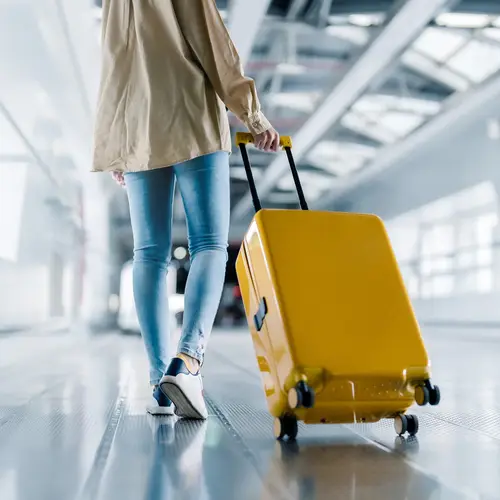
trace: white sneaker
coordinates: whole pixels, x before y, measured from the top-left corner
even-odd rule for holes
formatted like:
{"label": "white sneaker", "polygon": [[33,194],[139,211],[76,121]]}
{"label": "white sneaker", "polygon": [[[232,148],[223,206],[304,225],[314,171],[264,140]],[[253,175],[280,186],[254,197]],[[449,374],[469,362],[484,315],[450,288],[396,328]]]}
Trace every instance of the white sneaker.
{"label": "white sneaker", "polygon": [[209,416],[204,399],[202,378],[199,369],[197,373],[191,373],[183,359],[175,356],[172,360],[167,370],[160,383],[161,391],[172,401],[175,406],[175,414],[180,417],[205,420]]}
{"label": "white sneaker", "polygon": [[172,402],[162,391],[159,386],[156,386],[151,397],[151,401],[147,408],[147,412],[153,415],[174,415],[174,406]]}

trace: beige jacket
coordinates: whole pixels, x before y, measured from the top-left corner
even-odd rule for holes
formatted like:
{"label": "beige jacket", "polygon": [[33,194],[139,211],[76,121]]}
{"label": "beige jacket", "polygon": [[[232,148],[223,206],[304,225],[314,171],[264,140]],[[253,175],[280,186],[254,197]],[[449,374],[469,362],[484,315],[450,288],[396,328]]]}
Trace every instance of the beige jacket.
{"label": "beige jacket", "polygon": [[103,0],[102,47],[103,51],[102,70],[95,129],[93,171],[139,171],[168,166],[216,151],[231,151],[231,137],[225,104],[254,134],[262,133],[271,127],[262,113],[253,80],[244,76],[238,55],[213,0]]}

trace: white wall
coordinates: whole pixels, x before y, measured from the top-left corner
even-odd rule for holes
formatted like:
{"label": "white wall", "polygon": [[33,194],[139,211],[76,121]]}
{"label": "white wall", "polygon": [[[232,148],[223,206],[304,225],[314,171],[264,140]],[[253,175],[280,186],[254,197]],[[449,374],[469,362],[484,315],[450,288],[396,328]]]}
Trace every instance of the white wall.
{"label": "white wall", "polygon": [[0,283],[2,288],[0,304],[0,328],[5,329],[11,327],[23,327],[43,323],[49,319],[49,266],[37,265],[19,265],[0,260]]}
{"label": "white wall", "polygon": [[[8,205],[0,213],[0,226],[9,229],[0,235],[0,247],[10,251],[0,254],[0,329],[34,326],[54,318],[60,318],[73,312],[74,306],[73,280],[64,277],[64,268],[71,268],[75,277],[80,268],[75,265],[78,255],[74,232],[63,213],[46,202],[55,196],[53,187],[35,164],[27,164],[26,182],[18,191],[21,207],[14,210]],[[10,174],[17,165],[0,163],[0,179],[7,188],[14,188]]]}
{"label": "white wall", "polygon": [[[441,136],[426,145],[425,149],[415,152],[412,156],[385,172],[369,183],[358,188],[343,199],[339,200],[336,208],[356,212],[375,213],[388,221],[400,215],[484,181],[491,180],[499,192],[500,182],[500,143],[488,138],[486,121],[489,116],[495,116],[496,110],[492,109],[475,118],[468,126],[453,134]],[[488,293],[452,296],[440,298],[414,299],[413,303],[417,316],[422,323],[500,324],[500,291],[497,286],[495,291]],[[496,261],[495,273],[499,273],[500,269]],[[500,282],[500,276],[495,276],[496,283]]]}
{"label": "white wall", "polygon": [[462,324],[479,325],[496,325],[500,326],[500,292],[486,294],[473,294],[466,296],[426,299],[428,300],[417,299],[413,301],[414,310],[420,322],[430,324]]}

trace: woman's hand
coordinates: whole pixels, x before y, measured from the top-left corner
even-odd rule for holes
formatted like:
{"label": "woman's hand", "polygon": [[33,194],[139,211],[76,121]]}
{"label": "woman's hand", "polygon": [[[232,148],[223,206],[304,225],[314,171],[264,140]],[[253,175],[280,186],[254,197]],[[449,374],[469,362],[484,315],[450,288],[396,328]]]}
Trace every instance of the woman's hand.
{"label": "woman's hand", "polygon": [[124,173],[120,171],[113,171],[112,174],[112,176],[116,183],[122,187],[125,187],[125,184]]}
{"label": "woman's hand", "polygon": [[260,134],[254,136],[254,144],[257,148],[267,152],[278,152],[280,145],[280,136],[278,132],[273,128],[271,128],[266,131]]}

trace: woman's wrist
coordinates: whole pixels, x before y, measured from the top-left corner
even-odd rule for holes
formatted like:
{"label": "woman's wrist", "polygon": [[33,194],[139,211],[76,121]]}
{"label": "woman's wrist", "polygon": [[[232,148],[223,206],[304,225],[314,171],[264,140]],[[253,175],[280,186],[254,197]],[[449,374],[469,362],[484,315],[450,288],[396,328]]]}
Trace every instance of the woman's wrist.
{"label": "woman's wrist", "polygon": [[255,136],[263,133],[272,128],[272,126],[263,113],[260,111],[250,116],[245,120],[245,124],[251,134]]}

